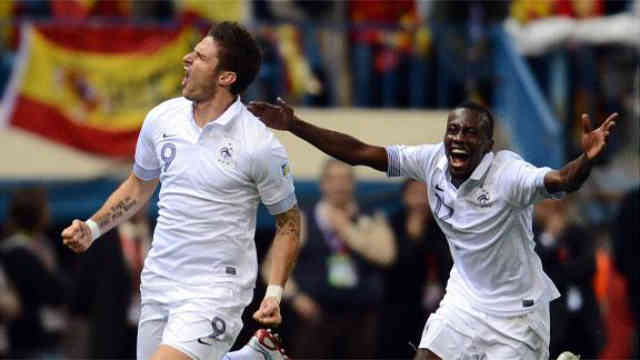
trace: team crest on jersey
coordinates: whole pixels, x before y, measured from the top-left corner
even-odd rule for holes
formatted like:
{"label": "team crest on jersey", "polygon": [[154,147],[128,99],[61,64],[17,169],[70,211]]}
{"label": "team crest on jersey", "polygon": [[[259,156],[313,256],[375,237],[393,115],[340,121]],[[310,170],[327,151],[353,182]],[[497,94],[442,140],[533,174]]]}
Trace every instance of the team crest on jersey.
{"label": "team crest on jersey", "polygon": [[490,204],[491,199],[489,193],[486,189],[482,188],[480,188],[480,190],[476,199],[476,200],[480,205],[482,207],[489,207],[493,204]]}
{"label": "team crest on jersey", "polygon": [[234,150],[233,143],[229,141],[225,141],[222,146],[218,147],[218,161],[222,164],[227,166],[231,166],[235,165],[234,158]]}

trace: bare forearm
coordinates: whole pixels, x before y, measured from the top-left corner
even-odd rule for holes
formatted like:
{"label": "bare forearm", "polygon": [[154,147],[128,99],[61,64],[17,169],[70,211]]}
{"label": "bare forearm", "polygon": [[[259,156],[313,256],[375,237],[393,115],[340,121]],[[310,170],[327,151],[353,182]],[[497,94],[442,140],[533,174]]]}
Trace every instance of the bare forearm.
{"label": "bare forearm", "polygon": [[368,145],[357,139],[349,135],[327,129],[321,128],[301,120],[296,116],[290,131],[297,136],[305,140],[327,154],[351,165],[364,165],[369,166],[381,171],[387,171],[387,164],[386,151],[381,147]]}
{"label": "bare forearm", "polygon": [[290,235],[276,235],[273,242],[273,259],[271,266],[269,280],[269,284],[279,285],[284,286],[292,269],[298,254],[297,237]]}
{"label": "bare forearm", "polygon": [[118,189],[111,194],[100,210],[90,218],[97,223],[102,234],[117,226],[131,217],[148,201],[157,185],[157,180],[145,183],[135,177],[132,173],[129,178],[122,183]]}
{"label": "bare forearm", "polygon": [[552,193],[561,192],[572,192],[579,189],[589,176],[592,166],[592,162],[588,160],[585,154],[581,154],[578,158],[568,163],[561,170],[549,172],[545,178],[545,186],[548,192]]}
{"label": "bare forearm", "polygon": [[272,258],[269,279],[269,284],[284,286],[294,265],[298,255],[299,249],[300,225],[300,214],[298,208],[295,207],[282,214],[279,214],[276,218],[276,233],[271,250]]}

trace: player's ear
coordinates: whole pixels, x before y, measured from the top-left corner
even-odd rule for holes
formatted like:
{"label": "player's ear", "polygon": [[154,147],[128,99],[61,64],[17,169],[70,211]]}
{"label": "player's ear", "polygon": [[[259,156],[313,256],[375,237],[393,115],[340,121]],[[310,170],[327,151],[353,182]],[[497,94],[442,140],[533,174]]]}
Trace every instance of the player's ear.
{"label": "player's ear", "polygon": [[235,82],[237,78],[237,74],[235,72],[229,71],[222,71],[218,76],[218,82],[220,86],[226,87],[230,86]]}

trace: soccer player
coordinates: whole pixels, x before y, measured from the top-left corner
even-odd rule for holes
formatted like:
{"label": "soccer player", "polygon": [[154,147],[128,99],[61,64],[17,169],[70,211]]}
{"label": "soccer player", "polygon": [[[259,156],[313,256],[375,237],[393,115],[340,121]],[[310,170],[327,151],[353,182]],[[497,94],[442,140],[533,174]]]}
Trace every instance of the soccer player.
{"label": "soccer player", "polygon": [[[141,274],[141,313],[138,328],[137,359],[221,359],[231,347],[242,327],[241,314],[252,299],[257,272],[257,259],[254,238],[257,208],[261,200],[276,219],[276,234],[272,247],[273,258],[267,292],[253,318],[267,326],[278,325],[281,321],[279,304],[282,290],[297,256],[300,218],[286,151],[268,128],[252,115],[240,101],[239,94],[253,81],[260,67],[261,55],[256,42],[246,30],[234,23],[224,22],[214,27],[183,59],[185,74],[182,84],[182,97],[163,102],[148,113],[139,135],[132,173],[108,199],[99,211],[86,221],[75,220],[62,233],[64,244],[76,252],[86,251],[95,239],[135,214],[150,197],[160,182],[159,212],[152,245]],[[279,350],[269,333],[260,332],[260,342],[268,343],[269,350]]]}
{"label": "soccer player", "polygon": [[350,136],[311,125],[294,116],[292,109],[279,98],[279,106],[255,101],[248,108],[271,128],[289,131],[330,155],[353,165],[366,165],[394,176],[405,176],[426,183],[428,201],[437,222],[446,236],[454,262],[444,297],[437,311],[428,318],[415,359],[547,359],[549,355],[549,302],[560,295],[554,284],[543,271],[540,259],[535,252],[532,231],[532,205],[541,199],[559,196],[563,193],[578,190],[589,174],[594,161],[602,152],[615,123],[616,114],[612,114],[596,130],[591,130],[591,120],[583,114],[582,154],[559,170],[533,167],[511,151],[492,152],[493,116],[485,107],[472,103],[462,104],[449,113],[443,142],[431,145],[380,147],[366,144]]}

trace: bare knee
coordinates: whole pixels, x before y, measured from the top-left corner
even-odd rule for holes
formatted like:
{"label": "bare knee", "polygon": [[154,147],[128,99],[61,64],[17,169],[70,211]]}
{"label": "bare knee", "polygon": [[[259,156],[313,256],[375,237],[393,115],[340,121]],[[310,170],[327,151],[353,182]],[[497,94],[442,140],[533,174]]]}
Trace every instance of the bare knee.
{"label": "bare knee", "polygon": [[420,356],[419,357],[419,359],[424,360],[442,360],[440,357],[431,351],[427,349],[419,349],[417,353],[416,352],[416,357]]}
{"label": "bare knee", "polygon": [[418,349],[414,357],[414,360],[442,360],[441,358],[429,350],[427,349]]}
{"label": "bare knee", "polygon": [[161,344],[153,355],[151,360],[192,360],[189,356],[182,352],[172,347],[162,344]]}

